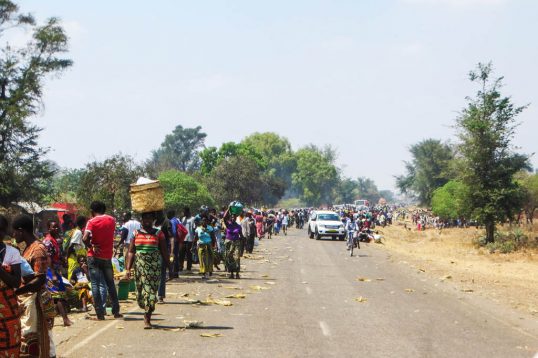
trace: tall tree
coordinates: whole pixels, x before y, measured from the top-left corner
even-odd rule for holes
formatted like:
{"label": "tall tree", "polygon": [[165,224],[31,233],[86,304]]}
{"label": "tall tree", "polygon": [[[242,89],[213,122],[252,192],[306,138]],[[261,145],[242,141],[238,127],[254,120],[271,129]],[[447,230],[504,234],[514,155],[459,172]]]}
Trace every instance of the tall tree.
{"label": "tall tree", "polygon": [[210,176],[206,179],[208,188],[212,196],[218,205],[225,205],[234,200],[239,200],[250,205],[263,205],[263,193],[264,187],[261,175],[261,171],[255,161],[249,157],[237,156],[233,156],[222,160],[218,166],[212,171]]}
{"label": "tall tree", "polygon": [[5,206],[11,202],[28,200],[37,201],[44,196],[42,182],[52,176],[49,164],[42,159],[48,150],[40,147],[37,142],[41,129],[30,121],[41,111],[44,81],[50,75],[58,75],[73,62],[60,56],[67,51],[68,39],[57,18],[50,18],[42,26],[38,26],[32,15],[20,13],[17,5],[10,1],[4,0],[0,2],[0,38],[11,30],[16,31],[22,29],[31,33],[32,37],[23,47],[17,48],[7,43],[3,45],[0,63],[0,205]]}
{"label": "tall tree", "polygon": [[130,184],[136,182],[138,176],[142,174],[142,168],[136,164],[132,157],[119,154],[117,154],[101,162],[92,162],[87,164],[82,175],[77,193],[78,202],[85,208],[89,208],[90,203],[95,200],[102,200],[106,205],[108,211],[117,214],[131,209],[130,191]]}
{"label": "tall tree", "polygon": [[452,178],[451,167],[451,163],[454,158],[454,152],[451,146],[436,139],[426,139],[410,147],[410,151],[412,158],[411,162],[405,162],[407,173],[404,175],[396,177],[396,183],[401,193],[415,195],[420,203],[424,205],[429,205],[434,191],[448,182]]}
{"label": "tall tree", "polygon": [[360,199],[366,199],[372,204],[377,204],[381,196],[380,195],[378,189],[376,185],[372,179],[363,177],[359,177],[357,180],[359,195]]}
{"label": "tall tree", "polygon": [[193,172],[199,169],[201,163],[199,155],[200,150],[205,147],[205,139],[207,134],[201,131],[202,127],[198,126],[194,128],[185,128],[181,125],[177,125],[171,134],[166,135],[164,140],[159,148],[152,153],[152,157],[148,163],[148,169],[154,176],[165,170],[174,169],[186,172]]}
{"label": "tall tree", "polygon": [[472,82],[477,84],[479,88],[474,98],[467,98],[468,104],[456,122],[461,142],[459,149],[463,157],[462,168],[460,174],[462,182],[469,188],[469,194],[466,201],[475,216],[485,224],[486,230],[486,242],[493,242],[496,223],[512,217],[521,208],[523,195],[520,187],[514,179],[514,174],[528,166],[528,156],[514,152],[511,142],[514,136],[517,124],[515,119],[526,107],[515,107],[509,97],[503,97],[500,92],[503,78],[492,78],[493,73],[491,64],[478,64],[477,69],[470,72],[469,77]]}
{"label": "tall tree", "polygon": [[338,171],[333,162],[334,157],[332,157],[325,151],[314,146],[308,146],[297,151],[295,155],[297,162],[297,169],[292,175],[293,184],[299,189],[301,198],[309,205],[317,206],[323,203],[331,203],[333,198],[338,180]]}

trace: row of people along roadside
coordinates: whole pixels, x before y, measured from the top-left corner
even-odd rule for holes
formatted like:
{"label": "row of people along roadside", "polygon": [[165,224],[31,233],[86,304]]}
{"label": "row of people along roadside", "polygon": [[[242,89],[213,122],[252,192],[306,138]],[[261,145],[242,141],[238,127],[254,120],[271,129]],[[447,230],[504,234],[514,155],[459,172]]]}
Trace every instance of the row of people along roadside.
{"label": "row of people along roadside", "polygon": [[166,296],[166,282],[183,274],[192,274],[193,265],[197,264],[202,280],[209,279],[214,269],[221,270],[222,264],[230,279],[240,279],[241,259],[244,253],[252,253],[259,240],[281,234],[287,235],[288,226],[302,227],[309,212],[301,210],[247,210],[237,200],[219,211],[202,206],[194,216],[188,207],[177,217],[175,211],[141,213],[139,222],[128,213],[121,218],[121,225],[117,225],[115,217],[107,214],[105,204],[96,200],[90,207],[91,218],[80,216],[73,220],[66,217],[61,225],[57,219],[47,222],[47,231],[43,238],[37,237],[33,218],[23,214],[15,216],[11,222],[0,214],[0,311],[0,320],[6,329],[1,331],[0,351],[11,357],[55,357],[56,351],[52,336],[55,318],[60,316],[64,326],[73,325],[68,314],[75,310],[84,312],[95,310],[86,318],[99,321],[105,321],[107,314],[115,319],[122,319],[115,279],[123,270],[123,278],[128,280],[134,275],[137,303],[144,311],[144,328],[152,329],[151,318],[156,304],[163,303]]}

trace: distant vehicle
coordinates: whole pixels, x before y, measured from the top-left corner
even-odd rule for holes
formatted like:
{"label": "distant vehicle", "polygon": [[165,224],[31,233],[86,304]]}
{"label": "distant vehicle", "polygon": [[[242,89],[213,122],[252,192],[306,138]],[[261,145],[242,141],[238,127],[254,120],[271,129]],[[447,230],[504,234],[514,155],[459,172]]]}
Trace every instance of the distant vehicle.
{"label": "distant vehicle", "polygon": [[315,238],[317,241],[323,237],[331,237],[334,241],[337,238],[344,240],[346,236],[345,229],[343,224],[338,214],[332,211],[313,211],[310,216],[308,223],[308,234],[311,239]]}
{"label": "distant vehicle", "polygon": [[356,200],[354,201],[354,205],[357,207],[365,207],[369,208],[370,205],[368,200],[364,199],[359,199],[361,200]]}

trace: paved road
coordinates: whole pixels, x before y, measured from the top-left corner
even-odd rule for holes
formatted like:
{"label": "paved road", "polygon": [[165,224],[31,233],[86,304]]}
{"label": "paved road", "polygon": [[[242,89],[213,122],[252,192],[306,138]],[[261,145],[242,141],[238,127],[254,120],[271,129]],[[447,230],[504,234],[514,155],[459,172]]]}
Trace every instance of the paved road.
{"label": "paved road", "polygon": [[[246,268],[241,280],[228,280],[219,274],[215,275],[219,282],[203,283],[195,276],[188,276],[169,282],[167,304],[158,306],[154,323],[159,326],[152,331],[143,330],[142,313],[133,306],[124,321],[87,322],[78,320],[72,329],[55,329],[59,355],[73,357],[151,356],[156,357],[189,356],[252,357],[532,357],[538,350],[538,322],[530,316],[523,316],[484,300],[472,292],[463,292],[449,283],[425,277],[374,244],[364,245],[356,257],[349,257],[343,242],[327,240],[309,240],[303,231],[291,230],[289,236],[263,240],[253,259],[244,259],[242,263]],[[233,306],[191,304],[187,300],[205,300],[210,293],[214,299],[239,293],[246,294],[244,299],[229,298]],[[204,329],[182,329],[185,320],[204,321]],[[206,333],[223,335],[217,338],[200,337]]]}

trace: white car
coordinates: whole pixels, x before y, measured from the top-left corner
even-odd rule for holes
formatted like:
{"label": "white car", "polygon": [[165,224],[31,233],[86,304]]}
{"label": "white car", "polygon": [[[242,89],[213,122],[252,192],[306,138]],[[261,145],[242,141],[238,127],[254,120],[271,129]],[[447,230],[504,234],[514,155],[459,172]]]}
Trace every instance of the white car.
{"label": "white car", "polygon": [[308,234],[311,239],[314,238],[318,240],[322,237],[326,236],[330,236],[334,240],[337,238],[344,240],[346,236],[344,224],[342,222],[338,214],[332,211],[313,211],[310,216],[308,223]]}

